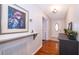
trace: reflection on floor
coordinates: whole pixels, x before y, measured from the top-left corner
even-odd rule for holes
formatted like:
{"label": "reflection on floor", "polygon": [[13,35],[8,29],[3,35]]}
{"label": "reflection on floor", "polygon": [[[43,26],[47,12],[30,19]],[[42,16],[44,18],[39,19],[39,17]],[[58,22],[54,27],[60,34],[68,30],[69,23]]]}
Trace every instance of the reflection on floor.
{"label": "reflection on floor", "polygon": [[50,40],[47,40],[43,41],[43,45],[42,48],[34,55],[58,55],[59,53],[59,42],[57,41]]}

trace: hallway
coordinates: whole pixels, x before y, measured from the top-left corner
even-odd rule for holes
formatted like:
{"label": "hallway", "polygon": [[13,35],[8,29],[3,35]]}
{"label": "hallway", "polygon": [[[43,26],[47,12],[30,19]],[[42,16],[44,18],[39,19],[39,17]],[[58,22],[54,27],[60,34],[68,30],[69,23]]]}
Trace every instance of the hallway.
{"label": "hallway", "polygon": [[58,49],[59,43],[57,41],[49,40],[45,40],[47,41],[43,41],[43,45],[42,48],[34,55],[59,55],[59,47]]}
{"label": "hallway", "polygon": [[[0,55],[35,55],[33,54],[38,55],[58,55],[62,53],[58,53],[64,50],[65,48],[64,44],[63,43],[62,45],[60,40],[61,39],[65,40],[64,36],[60,35],[64,38],[61,38],[59,39],[59,37],[60,33],[65,34],[68,38],[65,39],[72,39],[71,40],[73,39],[79,41],[79,4],[75,5],[76,4],[70,5],[72,4],[0,4],[0,21],[1,19],[0,27],[1,31],[0,29],[0,43],[1,41],[0,46],[1,50],[0,51]],[[68,48],[71,47],[70,42],[66,47]],[[77,51],[78,55],[79,53],[77,50],[76,50],[74,49],[74,51]],[[62,48],[59,49],[59,46],[62,47]],[[65,52],[68,51],[66,48]],[[69,51],[70,53],[71,49],[73,51],[71,48]],[[68,31],[69,33],[69,34],[67,33]],[[57,39],[58,37],[58,41]],[[42,41],[43,40],[45,41]],[[73,45],[74,47],[74,44]],[[62,46],[63,45],[63,47]]]}

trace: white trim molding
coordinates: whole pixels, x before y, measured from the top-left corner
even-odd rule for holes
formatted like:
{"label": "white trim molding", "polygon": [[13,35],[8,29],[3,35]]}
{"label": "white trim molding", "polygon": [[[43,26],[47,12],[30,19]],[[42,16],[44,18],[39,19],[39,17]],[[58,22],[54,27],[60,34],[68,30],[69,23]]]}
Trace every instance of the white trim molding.
{"label": "white trim molding", "polygon": [[39,52],[39,50],[42,46],[42,44],[31,54],[34,55],[38,50]]}

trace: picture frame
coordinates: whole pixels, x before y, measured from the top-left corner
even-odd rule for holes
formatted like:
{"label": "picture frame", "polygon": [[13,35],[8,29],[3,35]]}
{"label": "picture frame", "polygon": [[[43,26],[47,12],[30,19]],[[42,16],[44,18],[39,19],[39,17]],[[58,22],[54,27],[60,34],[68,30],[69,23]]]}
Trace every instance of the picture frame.
{"label": "picture frame", "polygon": [[68,25],[68,29],[71,30],[72,30],[72,23],[71,21]]}
{"label": "picture frame", "polygon": [[23,8],[18,5],[14,4],[2,4],[4,5],[0,5],[1,10],[0,11],[1,16],[0,19],[0,34],[4,34],[13,33],[28,32],[29,26],[29,12]]}

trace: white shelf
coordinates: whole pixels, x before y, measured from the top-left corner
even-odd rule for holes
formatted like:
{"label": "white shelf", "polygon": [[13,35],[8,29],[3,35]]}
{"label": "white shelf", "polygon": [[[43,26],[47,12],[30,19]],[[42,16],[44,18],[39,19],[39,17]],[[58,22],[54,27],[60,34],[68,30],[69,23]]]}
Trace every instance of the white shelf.
{"label": "white shelf", "polygon": [[26,35],[26,37],[34,35],[34,36],[38,33],[31,33],[27,32],[29,33],[25,32],[27,33],[22,33],[10,34],[0,35],[0,42],[8,41],[9,40],[13,40],[17,38],[25,37]]}

